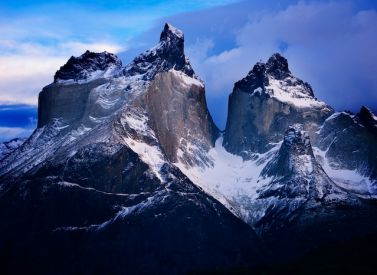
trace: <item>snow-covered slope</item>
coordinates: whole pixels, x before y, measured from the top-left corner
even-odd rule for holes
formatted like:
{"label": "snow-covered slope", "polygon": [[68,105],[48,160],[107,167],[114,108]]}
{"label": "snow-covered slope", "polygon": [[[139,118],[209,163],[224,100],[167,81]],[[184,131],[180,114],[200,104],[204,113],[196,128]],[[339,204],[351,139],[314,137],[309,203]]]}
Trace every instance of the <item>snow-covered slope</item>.
{"label": "snow-covered slope", "polygon": [[208,155],[213,164],[206,167],[190,167],[181,163],[175,163],[192,181],[221,202],[239,217],[256,229],[261,226],[261,221],[273,212],[280,213],[285,219],[290,220],[290,216],[310,201],[323,200],[334,202],[348,200],[347,194],[334,184],[315,159],[310,142],[309,137],[306,132],[302,131],[302,125],[289,126],[282,142],[272,145],[272,149],[263,154],[255,153],[250,159],[245,160],[240,156],[234,155],[226,151],[222,144],[222,138],[218,139],[214,148],[209,151]]}
{"label": "snow-covered slope", "polygon": [[[255,212],[247,209],[250,201],[255,200],[258,196],[257,191],[268,183],[270,179],[261,177],[261,172],[267,163],[280,146],[280,143],[274,145],[271,150],[263,154],[254,154],[252,160],[243,160],[241,156],[234,155],[228,152],[223,146],[223,139],[221,136],[216,142],[215,147],[208,152],[208,157],[210,161],[207,166],[190,166],[181,162],[177,162],[176,166],[188,176],[190,180],[217,199],[230,209],[235,215],[247,221],[251,212]],[[195,150],[195,146],[194,148],[190,150]]]}

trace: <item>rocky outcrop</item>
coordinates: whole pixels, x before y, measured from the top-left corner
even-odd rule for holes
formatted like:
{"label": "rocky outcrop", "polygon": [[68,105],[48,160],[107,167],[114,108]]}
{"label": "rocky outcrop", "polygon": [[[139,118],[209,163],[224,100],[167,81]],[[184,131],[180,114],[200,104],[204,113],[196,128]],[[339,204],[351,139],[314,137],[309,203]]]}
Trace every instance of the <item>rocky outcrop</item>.
{"label": "rocky outcrop", "polygon": [[289,70],[287,60],[279,54],[274,54],[266,64],[262,63],[257,63],[244,79],[237,82],[229,98],[228,115],[224,138],[224,146],[229,152],[243,156],[245,158],[250,158],[252,154],[256,152],[261,153],[268,151],[274,143],[278,142],[283,139],[283,134],[285,130],[289,125],[297,123],[303,123],[304,129],[308,131],[311,137],[317,129],[317,128],[333,111],[331,107],[322,102],[318,101],[314,96],[311,86],[307,83],[293,76]]}
{"label": "rocky outcrop", "polygon": [[[347,216],[339,218],[344,208],[348,206],[350,214],[356,215],[358,209],[369,208],[361,200],[354,195],[348,193],[337,186],[325,172],[314,156],[309,137],[300,124],[296,124],[288,127],[279,150],[268,162],[260,174],[268,183],[258,190],[258,196],[252,203],[255,214],[251,213],[253,226],[262,234],[271,235],[275,242],[285,242],[275,238],[290,232],[300,232],[290,238],[293,246],[301,242],[305,231],[317,226],[319,232],[328,228],[333,228],[337,231],[341,230],[332,224],[335,220],[346,224],[350,221]],[[298,248],[297,250],[318,246],[322,240],[316,233],[311,233],[314,238]],[[336,235],[330,237],[334,240],[344,238]]]}
{"label": "rocky outcrop", "polygon": [[315,159],[308,134],[303,130],[303,126],[299,124],[289,126],[285,133],[283,142],[277,154],[269,162],[262,171],[261,175],[265,177],[272,177],[273,179],[269,185],[263,192],[261,192],[259,198],[264,198],[270,196],[280,198],[299,198],[305,201],[311,199],[318,200],[322,200],[328,195],[335,195],[339,193],[339,189],[335,188],[332,182]]}

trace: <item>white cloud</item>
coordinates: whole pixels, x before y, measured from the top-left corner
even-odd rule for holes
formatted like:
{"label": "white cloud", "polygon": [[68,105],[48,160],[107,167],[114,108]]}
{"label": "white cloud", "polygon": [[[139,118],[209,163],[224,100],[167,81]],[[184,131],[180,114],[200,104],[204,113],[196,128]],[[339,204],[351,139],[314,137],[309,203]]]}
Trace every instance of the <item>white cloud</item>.
{"label": "white cloud", "polygon": [[88,50],[95,52],[99,52],[106,51],[112,53],[116,53],[127,50],[126,49],[126,48],[120,45],[113,43],[105,43],[107,42],[99,43],[93,43],[73,42],[69,42],[65,43],[62,43],[58,48],[68,53],[69,52],[74,54],[72,55],[77,55],[84,52]]}
{"label": "white cloud", "polygon": [[126,49],[115,43],[100,42],[92,43],[86,43],[74,41],[65,42],[52,46],[47,46],[35,43],[17,43],[11,40],[0,40],[0,47],[11,49],[13,53],[0,55],[0,101],[14,101],[32,104],[37,104],[37,98],[38,94],[44,86],[52,82],[54,74],[67,60],[72,55],[76,56],[80,55],[87,50],[98,52],[107,51],[112,53],[116,53]]}

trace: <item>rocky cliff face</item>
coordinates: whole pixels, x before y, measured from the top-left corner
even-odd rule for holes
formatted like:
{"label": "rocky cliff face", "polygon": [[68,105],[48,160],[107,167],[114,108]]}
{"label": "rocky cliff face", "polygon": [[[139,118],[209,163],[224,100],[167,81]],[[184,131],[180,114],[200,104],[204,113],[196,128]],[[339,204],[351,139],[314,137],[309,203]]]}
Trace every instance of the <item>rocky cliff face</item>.
{"label": "rocky cliff face", "polygon": [[303,123],[304,129],[308,131],[311,137],[322,122],[333,112],[332,108],[315,98],[312,90],[309,84],[293,76],[289,70],[287,60],[279,54],[275,54],[265,63],[257,63],[245,78],[237,82],[229,98],[228,116],[224,138],[224,146],[229,152],[241,155],[245,158],[250,158],[253,152],[263,153],[272,148],[273,144],[282,140],[284,131],[289,125],[297,123]]}
{"label": "rocky cliff face", "polygon": [[147,112],[151,118],[151,126],[154,130],[161,145],[169,160],[173,162],[181,161],[190,166],[197,165],[206,165],[208,161],[207,153],[209,149],[213,147],[216,140],[219,134],[219,130],[215,126],[207,108],[203,83],[198,80],[187,77],[184,73],[175,70],[171,70],[166,73],[162,73],[157,75],[150,85],[145,99]]}

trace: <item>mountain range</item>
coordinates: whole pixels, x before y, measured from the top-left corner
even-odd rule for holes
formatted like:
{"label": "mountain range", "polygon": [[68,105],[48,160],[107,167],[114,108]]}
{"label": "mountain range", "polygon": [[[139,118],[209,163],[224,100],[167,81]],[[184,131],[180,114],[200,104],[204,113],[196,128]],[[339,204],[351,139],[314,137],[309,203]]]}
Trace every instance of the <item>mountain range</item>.
{"label": "mountain range", "polygon": [[[330,245],[339,244],[351,245],[355,238],[375,237],[377,229],[377,117],[363,105],[359,113],[335,112],[332,107],[316,98],[310,84],[294,76],[290,70],[287,59],[275,52],[265,63],[258,62],[244,78],[236,82],[229,97],[228,116],[225,131],[219,130],[208,111],[205,94],[205,84],[195,72],[184,52],[184,36],[181,30],[166,23],[161,33],[159,43],[124,66],[115,54],[86,52],[78,57],[72,57],[56,72],[53,82],[41,90],[38,103],[38,127],[28,139],[1,144],[0,149],[0,239],[1,268],[6,273],[78,273],[83,274],[104,273],[121,274],[146,273],[169,274],[199,272],[261,271],[272,266],[275,273],[285,271],[274,267],[304,258],[310,262],[320,256],[310,256]],[[366,245],[365,252],[374,249]]]}

